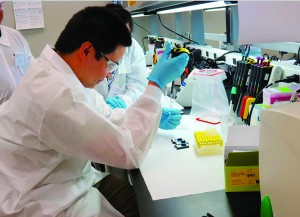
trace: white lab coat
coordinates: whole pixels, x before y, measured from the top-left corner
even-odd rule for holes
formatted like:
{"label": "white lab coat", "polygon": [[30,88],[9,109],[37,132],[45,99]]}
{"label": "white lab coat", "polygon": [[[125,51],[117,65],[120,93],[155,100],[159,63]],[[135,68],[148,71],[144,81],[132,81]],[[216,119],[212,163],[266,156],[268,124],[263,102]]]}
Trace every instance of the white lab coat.
{"label": "white lab coat", "polygon": [[105,98],[118,96],[125,102],[127,107],[131,105],[141,96],[145,89],[147,85],[147,71],[144,52],[141,47],[136,40],[132,37],[132,45],[126,48],[126,51],[120,63],[119,68],[115,72],[112,83],[108,91],[108,80],[106,79],[94,88]]}
{"label": "white lab coat", "polygon": [[39,58],[35,60],[9,100],[0,107],[0,216],[42,217],[40,216],[105,217],[121,216],[93,186],[106,175],[91,167],[91,161],[97,162],[112,166],[130,169],[139,167],[149,148],[157,131],[161,113],[160,103],[161,91],[155,86],[147,86],[145,92],[136,103],[126,110],[120,109],[111,110],[109,106],[104,102],[102,96],[94,90],[84,88],[69,66],[47,45]]}
{"label": "white lab coat", "polygon": [[31,53],[29,46],[27,42],[21,34],[17,31],[11,28],[4,26],[0,25],[1,32],[0,43],[0,100],[0,104],[9,99],[13,92],[15,88],[19,83],[21,79],[26,71],[29,65],[30,61],[34,59]]}

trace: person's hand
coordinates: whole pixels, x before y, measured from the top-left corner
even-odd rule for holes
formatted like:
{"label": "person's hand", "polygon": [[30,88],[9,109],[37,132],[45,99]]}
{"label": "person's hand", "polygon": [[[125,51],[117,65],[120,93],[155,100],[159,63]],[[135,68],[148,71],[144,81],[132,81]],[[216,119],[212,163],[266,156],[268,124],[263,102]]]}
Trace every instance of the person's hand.
{"label": "person's hand", "polygon": [[182,117],[180,113],[180,110],[176,109],[172,109],[162,108],[162,114],[159,126],[160,129],[169,130],[175,129],[180,123],[180,121]]}
{"label": "person's hand", "polygon": [[117,108],[121,108],[125,109],[126,107],[126,106],[125,102],[121,99],[120,98],[119,96],[115,96],[117,97],[112,97],[105,99],[105,102],[113,109]]}
{"label": "person's hand", "polygon": [[153,68],[151,73],[150,74],[147,79],[155,83],[162,89],[166,86],[165,85],[175,80],[181,76],[184,71],[184,70],[187,65],[189,58],[188,54],[184,53],[174,58],[170,59],[168,59],[169,56],[172,49],[172,47],[170,43],[168,43],[164,52],[162,56],[157,63]]}

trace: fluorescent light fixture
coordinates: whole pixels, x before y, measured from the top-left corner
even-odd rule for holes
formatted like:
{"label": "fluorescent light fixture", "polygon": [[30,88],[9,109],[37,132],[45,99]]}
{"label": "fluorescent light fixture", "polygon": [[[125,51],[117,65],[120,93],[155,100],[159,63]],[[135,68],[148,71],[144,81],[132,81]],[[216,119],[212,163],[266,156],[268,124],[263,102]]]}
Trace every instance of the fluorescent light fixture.
{"label": "fluorescent light fixture", "polygon": [[215,8],[213,9],[205,9],[205,12],[210,12],[221,11],[225,11],[225,8]]}
{"label": "fluorescent light fixture", "polygon": [[143,13],[139,13],[131,15],[131,17],[135,18],[136,17],[150,16],[156,14],[155,12],[141,12]]}
{"label": "fluorescent light fixture", "polygon": [[145,16],[144,13],[141,13],[137,14],[130,16],[133,18],[137,17],[141,17]]}
{"label": "fluorescent light fixture", "polygon": [[172,13],[183,12],[196,10],[200,10],[212,8],[222,7],[229,6],[223,1],[215,1],[217,2],[202,3],[195,5],[188,6],[171,9],[169,9],[158,11],[156,12],[159,14],[165,14]]}

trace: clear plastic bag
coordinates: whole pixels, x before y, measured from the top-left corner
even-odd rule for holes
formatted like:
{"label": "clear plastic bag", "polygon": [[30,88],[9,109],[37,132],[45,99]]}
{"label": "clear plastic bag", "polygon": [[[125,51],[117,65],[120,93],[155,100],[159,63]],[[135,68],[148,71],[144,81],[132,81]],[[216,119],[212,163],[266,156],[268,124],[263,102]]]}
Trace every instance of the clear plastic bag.
{"label": "clear plastic bag", "polygon": [[228,100],[224,86],[223,81],[226,77],[224,70],[216,69],[208,69],[200,70],[196,69],[191,74],[196,80],[193,91],[192,98],[192,104],[191,115],[198,117],[203,117],[207,116],[220,117],[228,114],[229,109],[229,105]]}

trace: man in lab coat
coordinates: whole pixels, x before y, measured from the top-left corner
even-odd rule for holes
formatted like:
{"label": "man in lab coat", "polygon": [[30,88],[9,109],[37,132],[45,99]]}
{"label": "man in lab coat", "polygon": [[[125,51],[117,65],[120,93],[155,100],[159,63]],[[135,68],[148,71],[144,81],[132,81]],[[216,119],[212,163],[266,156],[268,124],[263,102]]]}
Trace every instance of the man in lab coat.
{"label": "man in lab coat", "polygon": [[1,104],[10,98],[15,88],[19,83],[27,69],[31,60],[33,59],[29,46],[27,42],[24,38],[18,31],[8,27],[1,25],[3,19],[4,9],[4,4],[2,0],[0,0],[0,104]]}
{"label": "man in lab coat", "polygon": [[150,147],[157,130],[161,114],[160,98],[162,94],[162,90],[166,84],[178,78],[188,62],[188,57],[185,53],[173,59],[168,59],[172,47],[168,44],[165,52],[148,77],[148,84],[143,95],[131,106],[127,109],[111,109],[105,102],[102,96],[93,89],[95,85],[104,79],[109,71],[115,70],[127,47],[131,45],[131,36],[123,22],[110,9],[103,7],[87,7],[77,13],[72,17],[59,37],[54,48],[47,45],[39,58],[34,61],[10,99],[0,107],[0,216],[40,217],[45,216],[100,217],[139,216],[132,188],[109,175],[104,174],[94,169],[91,165],[92,161],[116,167],[130,169],[139,167]]}
{"label": "man in lab coat", "polygon": [[[102,95],[109,106],[113,108],[125,108],[133,104],[144,91],[147,85],[147,71],[144,52],[141,47],[136,40],[132,37],[132,45],[129,47],[127,47],[125,53],[120,62],[119,68],[109,74],[107,78],[102,81],[99,85],[96,85],[95,89]],[[131,34],[133,30],[133,21],[131,16],[129,12],[120,5],[110,3],[105,6],[114,10],[120,17],[124,21]]]}

